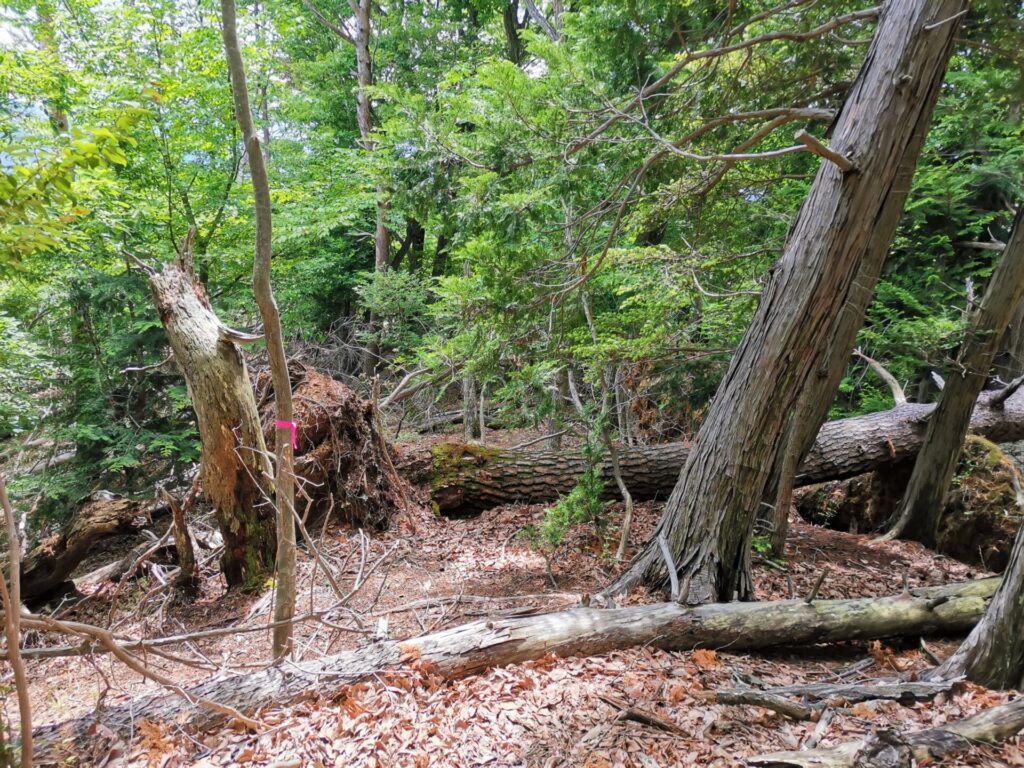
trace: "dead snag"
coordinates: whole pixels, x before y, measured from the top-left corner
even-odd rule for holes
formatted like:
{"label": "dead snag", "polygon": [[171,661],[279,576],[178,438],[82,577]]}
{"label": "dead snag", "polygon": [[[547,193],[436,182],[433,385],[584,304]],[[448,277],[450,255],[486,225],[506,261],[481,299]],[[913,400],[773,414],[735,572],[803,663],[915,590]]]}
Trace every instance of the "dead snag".
{"label": "dead snag", "polygon": [[150,271],[149,287],[176,359],[182,370],[197,419],[202,447],[201,476],[205,498],[213,505],[225,546],[221,564],[228,586],[239,587],[259,582],[273,566],[276,546],[271,467],[246,364],[237,342],[253,340],[224,326],[213,311],[204,287],[195,274],[192,247],[194,231],[190,231],[175,262],[165,264],[160,272]]}

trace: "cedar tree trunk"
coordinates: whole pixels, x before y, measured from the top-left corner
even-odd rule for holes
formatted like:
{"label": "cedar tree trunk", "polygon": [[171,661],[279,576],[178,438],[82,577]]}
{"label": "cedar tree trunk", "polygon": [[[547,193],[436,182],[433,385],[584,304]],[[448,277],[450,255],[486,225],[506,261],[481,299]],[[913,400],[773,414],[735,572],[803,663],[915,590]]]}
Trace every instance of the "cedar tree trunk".
{"label": "cedar tree trunk", "polygon": [[1002,582],[982,619],[957,651],[940,667],[931,674],[933,678],[950,679],[966,676],[971,681],[990,688],[1024,688],[1024,525],[1017,534],[1009,565],[1004,573]]}
{"label": "cedar tree trunk", "polygon": [[608,588],[613,593],[640,582],[660,588],[668,583],[667,568],[656,539],[665,536],[687,600],[694,602],[751,597],[749,566],[751,529],[775,458],[782,453],[787,421],[800,397],[830,352],[845,357],[851,350],[832,350],[834,321],[846,304],[866,256],[877,238],[894,235],[879,230],[896,223],[886,202],[913,145],[919,124],[930,115],[939,92],[961,11],[967,7],[966,0],[894,0],[885,6],[863,67],[836,122],[832,149],[852,161],[856,169],[845,173],[829,161],[822,164],[781,256],[772,270],[754,320],[737,349],[654,534],[627,573]]}
{"label": "cedar tree trunk", "polygon": [[970,313],[969,328],[959,350],[952,373],[946,381],[938,407],[929,421],[927,434],[903,498],[900,516],[887,537],[917,540],[930,548],[935,546],[939,520],[967,431],[975,403],[986,382],[988,373],[1001,342],[1002,336],[1024,294],[1024,207],[1017,216],[1007,245],[991,278],[981,303]]}

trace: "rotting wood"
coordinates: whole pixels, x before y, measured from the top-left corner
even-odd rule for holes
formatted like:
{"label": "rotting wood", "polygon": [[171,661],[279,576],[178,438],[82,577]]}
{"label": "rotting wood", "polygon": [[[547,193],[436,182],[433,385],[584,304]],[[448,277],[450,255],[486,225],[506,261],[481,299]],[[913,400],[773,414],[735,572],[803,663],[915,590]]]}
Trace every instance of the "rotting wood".
{"label": "rotting wood", "polygon": [[87,555],[98,540],[115,533],[136,530],[149,521],[156,508],[153,502],[144,502],[112,497],[103,493],[96,493],[74,515],[71,521],[58,533],[42,542],[28,553],[21,566],[22,599],[31,604],[47,599],[63,589],[74,589],[68,581],[72,572]]}
{"label": "rotting wood", "polygon": [[[995,578],[914,590],[910,596],[817,601],[809,606],[802,600],[761,603],[708,604],[691,608],[672,602],[605,610],[579,607],[558,612],[479,621],[402,641],[385,640],[304,665],[290,664],[249,674],[208,681],[187,689],[188,695],[212,700],[249,715],[268,705],[280,706],[306,694],[314,688],[328,697],[348,685],[390,671],[399,673],[411,665],[449,679],[482,672],[490,668],[537,659],[553,653],[558,656],[592,655],[646,643],[667,650],[688,650],[699,647],[739,651],[778,646],[851,641],[893,636],[964,632],[980,618],[999,581]],[[130,738],[137,720],[164,721],[205,729],[221,720],[208,709],[187,708],[178,696],[161,693],[104,709],[99,716],[103,726],[122,738]],[[37,741],[51,749],[67,750],[91,732],[97,718],[87,717],[38,728]]]}

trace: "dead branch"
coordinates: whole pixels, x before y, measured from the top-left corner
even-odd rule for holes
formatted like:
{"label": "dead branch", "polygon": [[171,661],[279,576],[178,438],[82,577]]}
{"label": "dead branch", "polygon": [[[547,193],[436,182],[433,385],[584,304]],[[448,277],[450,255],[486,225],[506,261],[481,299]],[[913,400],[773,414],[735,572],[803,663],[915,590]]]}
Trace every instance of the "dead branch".
{"label": "dead branch", "polygon": [[1003,705],[988,709],[972,717],[935,728],[904,734],[893,732],[877,732],[868,738],[853,740],[831,749],[816,749],[797,752],[781,752],[759,755],[746,759],[749,764],[779,768],[852,768],[859,765],[881,765],[867,761],[874,753],[880,742],[888,742],[888,746],[906,750],[906,759],[912,758],[919,764],[954,753],[970,749],[976,742],[996,744],[1014,735],[1024,727],[1024,697]]}
{"label": "dead branch", "polygon": [[907,404],[907,399],[904,390],[895,377],[879,362],[865,354],[859,347],[853,354],[863,360],[888,386],[892,393],[896,406]]}

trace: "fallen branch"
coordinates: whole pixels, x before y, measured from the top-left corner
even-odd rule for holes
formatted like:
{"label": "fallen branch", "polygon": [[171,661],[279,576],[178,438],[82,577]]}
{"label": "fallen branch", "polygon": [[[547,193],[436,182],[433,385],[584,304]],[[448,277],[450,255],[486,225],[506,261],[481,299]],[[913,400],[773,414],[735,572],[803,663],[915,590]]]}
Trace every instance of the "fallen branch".
{"label": "fallen branch", "polygon": [[727,697],[738,699],[755,694],[765,694],[778,698],[786,696],[804,697],[811,700],[824,702],[843,701],[850,703],[883,699],[900,701],[904,703],[929,700],[941,693],[951,690],[960,680],[933,682],[896,682],[845,684],[817,683],[813,684],[801,684],[758,691],[751,689],[729,689],[716,692],[715,697],[723,703],[748,703],[744,701],[726,701]]}
{"label": "fallen branch", "polygon": [[[868,762],[880,747],[888,747],[895,754],[905,749],[905,758],[912,758],[919,764],[957,752],[968,750],[978,743],[996,744],[1014,735],[1024,727],[1024,699],[1018,699],[1007,704],[989,709],[964,720],[925,730],[904,734],[888,731],[878,732],[865,739],[852,740],[832,749],[813,749],[796,752],[781,752],[759,755],[747,759],[748,764],[776,768],[849,768],[883,764],[878,762]],[[891,762],[886,765],[903,765],[904,763]]]}
{"label": "fallen branch", "polygon": [[599,698],[606,703],[619,711],[618,720],[629,720],[654,727],[679,736],[689,737],[691,734],[673,723],[652,713],[633,707],[620,699],[607,695],[600,695]]}
{"label": "fallen branch", "polygon": [[[839,600],[819,600],[808,606],[803,600],[757,603],[710,604],[691,608],[671,602],[605,610],[578,607],[558,612],[479,621],[402,641],[384,640],[305,665],[289,664],[253,673],[208,681],[185,690],[189,696],[214,701],[249,715],[268,705],[280,706],[304,695],[313,687],[330,696],[346,686],[413,663],[449,680],[481,672],[490,668],[536,659],[552,653],[560,656],[591,655],[643,644],[671,650],[686,650],[702,647],[740,651],[776,646],[836,642],[894,636],[965,632],[981,617],[999,579],[988,579],[916,590],[909,596]],[[179,697],[157,694],[105,709],[99,716],[105,727],[128,739],[137,720],[170,721],[204,729],[224,719],[211,709],[183,710]],[[37,741],[62,749],[86,737],[95,720],[91,716],[37,729]],[[927,605],[940,595],[950,599],[931,610]]]}
{"label": "fallen branch", "polygon": [[792,719],[799,720],[811,720],[815,708],[794,702],[782,696],[769,692],[750,689],[734,689],[715,692],[708,697],[711,701],[728,705],[751,705],[769,709]]}

